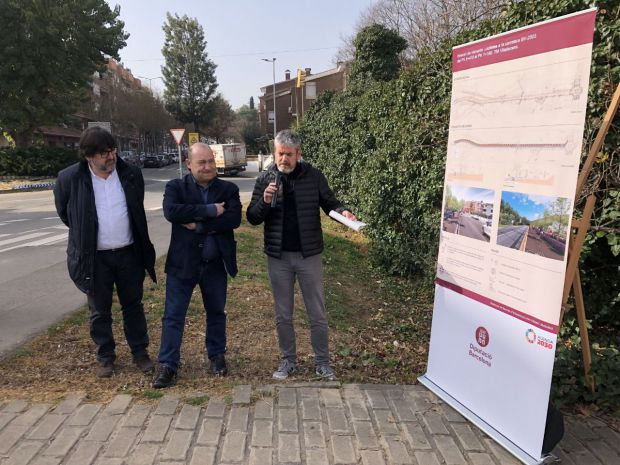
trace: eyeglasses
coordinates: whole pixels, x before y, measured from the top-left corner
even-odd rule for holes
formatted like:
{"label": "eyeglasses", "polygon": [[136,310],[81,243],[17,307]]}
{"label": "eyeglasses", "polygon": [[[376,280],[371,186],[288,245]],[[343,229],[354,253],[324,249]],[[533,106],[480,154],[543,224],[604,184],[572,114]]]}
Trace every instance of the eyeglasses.
{"label": "eyeglasses", "polygon": [[101,158],[108,158],[112,155],[115,155],[116,153],[116,149],[109,149],[98,153],[97,155]]}

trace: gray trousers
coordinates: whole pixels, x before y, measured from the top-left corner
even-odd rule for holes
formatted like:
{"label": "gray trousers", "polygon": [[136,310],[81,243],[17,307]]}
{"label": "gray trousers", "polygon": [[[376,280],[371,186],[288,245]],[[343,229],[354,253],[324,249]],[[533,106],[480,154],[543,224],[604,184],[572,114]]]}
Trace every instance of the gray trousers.
{"label": "gray trousers", "polygon": [[315,365],[322,365],[329,364],[328,327],[324,295],[322,254],[318,254],[304,259],[300,252],[283,252],[281,260],[268,256],[268,269],[274,298],[276,326],[282,358],[296,363],[296,347],[295,332],[293,323],[294,303],[294,285],[297,277],[301,290],[310,324],[311,345],[315,354]]}

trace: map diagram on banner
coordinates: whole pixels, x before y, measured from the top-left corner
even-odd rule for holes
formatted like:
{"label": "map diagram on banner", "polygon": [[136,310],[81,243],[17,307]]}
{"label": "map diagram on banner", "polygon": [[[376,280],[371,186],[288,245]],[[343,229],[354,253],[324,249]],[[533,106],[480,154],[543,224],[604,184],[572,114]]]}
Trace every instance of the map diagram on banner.
{"label": "map diagram on banner", "polygon": [[[554,208],[572,198],[580,156],[589,74],[590,44],[467,69],[454,73],[446,178],[446,190],[461,192],[465,197],[445,197],[441,241],[449,243],[449,253],[439,255],[438,277],[454,284],[460,285],[554,326],[559,318],[558,296],[552,296],[538,284],[543,280],[550,286],[561,287],[565,268],[567,224],[572,213],[572,204],[563,209]],[[495,193],[492,199],[479,197],[475,189],[486,189]],[[483,239],[487,245],[484,249],[470,239]],[[510,273],[497,274],[506,267],[510,267]],[[507,194],[513,192],[519,195],[516,201]],[[498,263],[492,267],[491,258]]]}

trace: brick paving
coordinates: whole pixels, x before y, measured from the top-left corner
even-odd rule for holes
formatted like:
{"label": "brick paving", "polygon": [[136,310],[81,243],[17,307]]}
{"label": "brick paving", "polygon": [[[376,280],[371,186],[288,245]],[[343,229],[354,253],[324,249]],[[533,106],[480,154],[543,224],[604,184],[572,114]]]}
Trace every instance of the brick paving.
{"label": "brick paving", "polygon": [[[233,389],[232,403],[212,397],[206,406],[193,406],[171,396],[163,396],[155,405],[127,395],[119,395],[105,405],[87,402],[83,396],[72,394],[56,405],[20,401],[0,402],[0,465],[203,465],[226,464],[271,465],[275,464],[298,465],[509,465],[518,463],[487,436],[422,386],[346,385],[318,384],[270,386],[253,390],[251,386],[238,386]],[[566,436],[554,452],[567,465],[620,465],[620,434],[596,418],[568,417],[566,421]]]}

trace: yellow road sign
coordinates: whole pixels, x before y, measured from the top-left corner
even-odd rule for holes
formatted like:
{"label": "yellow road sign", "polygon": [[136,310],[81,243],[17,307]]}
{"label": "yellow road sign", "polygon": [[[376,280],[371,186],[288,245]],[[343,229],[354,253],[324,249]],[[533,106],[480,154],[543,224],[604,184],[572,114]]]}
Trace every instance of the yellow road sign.
{"label": "yellow road sign", "polygon": [[200,141],[199,134],[200,133],[189,132],[191,133],[188,133],[189,146],[191,147],[194,143],[198,143]]}

